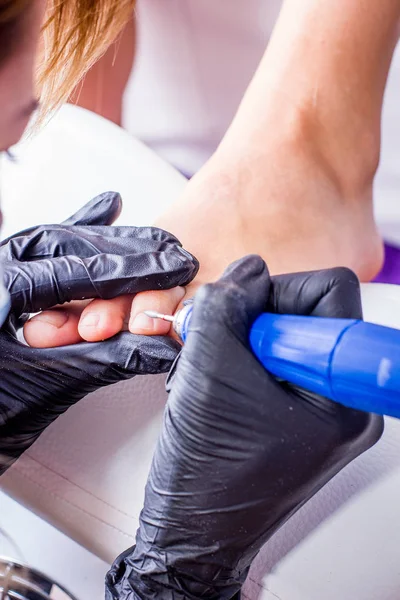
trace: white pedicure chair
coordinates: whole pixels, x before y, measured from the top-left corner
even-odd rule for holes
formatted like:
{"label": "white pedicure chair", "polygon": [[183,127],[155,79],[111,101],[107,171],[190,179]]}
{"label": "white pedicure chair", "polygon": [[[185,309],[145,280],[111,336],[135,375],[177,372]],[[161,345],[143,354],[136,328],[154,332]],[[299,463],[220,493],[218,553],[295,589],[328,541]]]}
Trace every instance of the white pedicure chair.
{"label": "white pedicure chair", "polygon": [[[19,520],[29,522],[26,509],[38,515],[88,550],[79,549],[79,571],[94,579],[107,567],[100,559],[94,569],[95,555],[108,564],[123,550],[134,543],[145,483],[166,397],[163,376],[149,376],[118,384],[94,393],[72,408],[47,430],[38,441],[0,480],[2,491],[26,508],[21,508],[4,495],[0,495],[1,526],[7,525],[10,537]],[[397,600],[400,596],[400,571],[397,558],[400,538],[400,422],[387,418],[385,433],[377,445],[346,468],[293,517],[271,540],[256,559],[244,588],[244,598],[252,600]],[[149,150],[115,126],[81,109],[66,106],[38,136],[21,144],[16,150],[17,163],[5,161],[2,167],[2,203],[5,216],[5,236],[33,224],[59,221],[67,217],[94,195],[107,190],[120,191],[124,201],[120,224],[149,225],[160,211],[177,196],[185,185],[185,180]],[[369,284],[363,287],[364,314],[367,320],[400,328],[400,287]],[[52,539],[59,557],[65,552],[64,571],[75,559],[68,541],[35,517],[24,533],[28,546],[34,537],[41,569],[52,575],[52,554],[46,535]],[[94,580],[92,586],[72,590],[80,600],[100,600],[102,583]],[[58,565],[57,579],[63,579]],[[19,534],[20,546],[25,541]]]}

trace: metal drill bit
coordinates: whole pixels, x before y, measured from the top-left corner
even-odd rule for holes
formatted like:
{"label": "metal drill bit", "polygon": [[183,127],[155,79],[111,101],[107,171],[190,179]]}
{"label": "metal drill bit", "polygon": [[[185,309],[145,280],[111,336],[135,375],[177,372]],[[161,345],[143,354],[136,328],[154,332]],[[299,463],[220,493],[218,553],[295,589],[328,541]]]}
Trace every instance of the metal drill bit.
{"label": "metal drill bit", "polygon": [[174,316],[170,315],[168,315],[156,312],[156,311],[149,310],[147,311],[143,311],[144,313],[145,314],[151,318],[155,319],[159,319],[170,322],[174,322]]}

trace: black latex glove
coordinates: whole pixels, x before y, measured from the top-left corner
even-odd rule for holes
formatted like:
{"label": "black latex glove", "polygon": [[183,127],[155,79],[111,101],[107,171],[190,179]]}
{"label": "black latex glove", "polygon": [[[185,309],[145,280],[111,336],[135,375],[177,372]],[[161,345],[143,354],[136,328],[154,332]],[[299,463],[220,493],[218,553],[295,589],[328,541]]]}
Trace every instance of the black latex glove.
{"label": "black latex glove", "polygon": [[136,546],[119,557],[107,577],[107,598],[122,600],[146,599],[181,600],[205,598],[215,600],[236,598],[253,559],[262,546],[283,523],[345,465],[376,442],[382,433],[383,418],[340,406],[324,398],[278,382],[268,374],[249,350],[248,337],[251,324],[263,311],[331,317],[362,318],[358,280],[347,268],[269,278],[264,261],[253,255],[234,264],[219,282],[201,288],[195,299],[189,335],[173,377],[162,430],[149,476]]}
{"label": "black latex glove", "polygon": [[197,271],[198,265],[191,255],[181,248],[179,241],[172,235],[157,228],[147,227],[128,227],[108,226],[117,216],[121,207],[120,194],[106,193],[94,199],[67,221],[58,225],[44,225],[21,232],[4,241],[0,249],[0,257],[5,269],[5,285],[11,294],[13,313],[34,312],[75,299],[96,298],[111,298],[119,295],[157,289],[169,289],[176,286],[184,286],[192,280]]}
{"label": "black latex glove", "polygon": [[135,336],[126,331],[105,342],[80,344],[48,349],[31,348],[19,342],[16,337],[17,330],[29,313],[52,307],[68,300],[88,298],[108,298],[127,293],[185,285],[193,278],[197,270],[197,262],[181,248],[178,240],[170,234],[155,228],[113,227],[108,226],[120,212],[121,200],[118,194],[107,193],[93,200],[63,224],[37,227],[23,232],[5,241],[0,248],[0,260],[4,262],[6,284],[11,296],[11,312],[0,333],[0,473],[4,471],[17,457],[35,441],[43,430],[63,412],[74,403],[96,389],[139,374],[167,372],[177,354],[179,346],[168,338]]}

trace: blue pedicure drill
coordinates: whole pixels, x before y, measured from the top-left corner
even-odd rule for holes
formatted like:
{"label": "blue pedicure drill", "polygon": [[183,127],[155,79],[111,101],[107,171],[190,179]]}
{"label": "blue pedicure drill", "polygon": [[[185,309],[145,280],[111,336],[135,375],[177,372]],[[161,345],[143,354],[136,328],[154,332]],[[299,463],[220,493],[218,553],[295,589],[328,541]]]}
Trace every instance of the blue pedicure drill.
{"label": "blue pedicure drill", "polygon": [[[400,418],[400,330],[376,325],[359,320],[283,315],[264,313],[254,322],[250,334],[250,345],[254,353],[263,366],[276,377],[289,382],[326,397],[343,405],[361,410]],[[148,316],[170,321],[179,337],[185,342],[188,335],[193,306],[188,304],[174,316],[164,315],[151,311],[145,311]]]}

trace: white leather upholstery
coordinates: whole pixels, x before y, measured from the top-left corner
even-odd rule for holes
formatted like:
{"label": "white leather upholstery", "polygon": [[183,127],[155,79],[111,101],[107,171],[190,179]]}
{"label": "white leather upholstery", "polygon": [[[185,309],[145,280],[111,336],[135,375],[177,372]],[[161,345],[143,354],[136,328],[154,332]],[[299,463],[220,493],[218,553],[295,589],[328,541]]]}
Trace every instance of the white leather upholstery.
{"label": "white leather upholstery", "polygon": [[[0,481],[3,489],[107,561],[111,561],[120,551],[133,544],[147,474],[165,400],[164,377],[139,378],[110,387],[89,396],[58,420]],[[400,530],[400,424],[388,418],[384,437],[375,447],[344,470],[285,525],[262,551],[254,564],[244,590],[244,597],[253,600],[399,600],[400,572],[396,559]],[[184,180],[149,151],[115,127],[80,109],[65,107],[42,134],[19,150],[19,163],[3,165],[3,201],[8,233],[27,225],[64,218],[95,193],[114,187],[123,194],[125,206],[120,223],[149,224],[162,206],[171,201],[184,185]],[[364,311],[367,319],[400,327],[400,288],[370,285],[363,288]]]}

